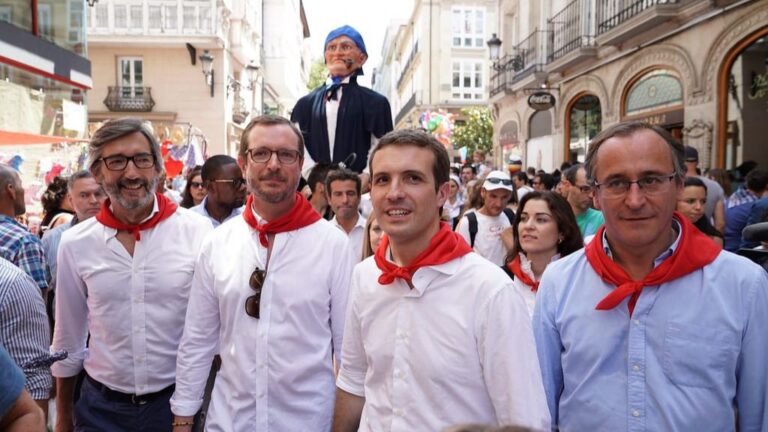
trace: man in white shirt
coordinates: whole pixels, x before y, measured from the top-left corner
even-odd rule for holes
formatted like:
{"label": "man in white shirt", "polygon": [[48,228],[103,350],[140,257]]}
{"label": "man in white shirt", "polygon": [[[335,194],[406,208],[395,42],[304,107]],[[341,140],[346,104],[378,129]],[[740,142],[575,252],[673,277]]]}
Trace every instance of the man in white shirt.
{"label": "man in white shirt", "polygon": [[523,171],[518,171],[512,175],[512,180],[515,186],[517,197],[519,203],[526,194],[534,190],[528,183],[529,179],[527,174]]}
{"label": "man in white shirt", "polygon": [[456,230],[478,254],[499,266],[503,265],[507,250],[510,246],[505,245],[500,234],[506,229],[511,228],[514,215],[511,210],[506,208],[513,194],[512,181],[507,173],[500,171],[491,171],[484,181],[481,191],[481,195],[484,203],[482,207],[475,212],[466,214],[459,223]]}
{"label": "man in white shirt", "polygon": [[200,204],[191,208],[192,211],[204,216],[210,220],[214,228],[220,226],[223,222],[236,217],[242,213],[246,194],[245,181],[242,172],[235,159],[227,155],[215,155],[206,160],[202,167],[201,174],[203,185],[207,192],[206,196]]}
{"label": "man in white shirt", "polygon": [[362,259],[363,240],[366,222],[366,218],[360,215],[359,209],[361,197],[361,179],[357,174],[345,169],[338,169],[330,172],[326,180],[326,191],[329,203],[335,215],[331,222],[344,232],[349,238],[349,247],[355,263]]}
{"label": "man in white shirt", "polygon": [[448,196],[449,159],[445,148],[431,136],[418,130],[398,130],[384,136],[372,153],[370,167],[375,216],[386,233],[376,255],[356,265],[352,278],[340,367],[333,431],[438,431],[459,423],[476,423],[517,426],[537,430],[549,430],[549,418],[529,318],[524,301],[502,270],[472,252],[468,245],[441,220],[438,213]]}
{"label": "man in white shirt", "polygon": [[301,133],[287,120],[275,115],[254,118],[242,134],[238,159],[251,193],[242,216],[219,227],[205,241],[197,263],[184,333],[179,350],[176,387],[171,403],[175,418],[175,432],[190,431],[193,416],[201,407],[203,391],[214,354],[221,355],[222,364],[214,386],[206,422],[207,431],[326,431],[330,429],[334,398],[334,378],[333,355],[340,352],[352,259],[345,235],[315,212],[307,200],[297,192],[304,145]]}
{"label": "man in white shirt", "polygon": [[[82,222],[64,232],[59,249],[57,275],[56,320],[52,350],[67,350],[70,357],[53,365],[52,371],[57,380],[57,431],[82,430],[167,431],[172,418],[169,402],[175,379],[177,349],[181,337],[195,260],[204,237],[212,229],[210,223],[186,210],[179,208],[162,194],[155,193],[162,168],[162,160],[159,146],[151,131],[137,119],[124,118],[107,122],[92,137],[89,147],[90,170],[109,198],[94,218]],[[75,381],[84,368],[85,374],[78,401],[73,405]]]}

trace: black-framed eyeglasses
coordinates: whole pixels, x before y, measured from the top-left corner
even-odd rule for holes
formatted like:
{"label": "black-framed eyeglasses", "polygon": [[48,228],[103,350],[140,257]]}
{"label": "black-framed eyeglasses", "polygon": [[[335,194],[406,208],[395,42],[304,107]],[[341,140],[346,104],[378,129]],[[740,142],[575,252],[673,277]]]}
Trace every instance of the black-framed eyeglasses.
{"label": "black-framed eyeglasses", "polygon": [[155,167],[155,157],[150,153],[140,153],[132,156],[116,155],[104,157],[97,159],[97,162],[102,161],[106,167],[108,169],[112,171],[120,171],[125,169],[129,161],[133,161],[135,166],[140,169],[145,169]]}
{"label": "black-framed eyeglasses", "polygon": [[233,188],[238,189],[244,185],[245,185],[246,181],[244,178],[240,177],[241,178],[227,179],[219,179],[211,180],[212,182],[217,183],[231,183],[233,187]]}
{"label": "black-framed eyeglasses", "polygon": [[602,191],[605,196],[609,198],[614,197],[620,197],[625,195],[629,190],[632,184],[637,184],[640,190],[647,195],[651,195],[663,192],[668,184],[678,175],[673,173],[668,175],[650,175],[642,177],[635,181],[631,181],[624,178],[617,178],[608,180],[602,183],[595,182],[595,187]]}
{"label": "black-framed eyeglasses", "polygon": [[192,181],[190,183],[190,188],[193,189],[199,189],[203,188],[204,184],[205,183]]}
{"label": "black-framed eyeglasses", "polygon": [[594,188],[590,185],[584,185],[578,186],[580,185],[575,185],[573,186],[577,188],[583,193],[588,193],[592,191],[593,189]]}
{"label": "black-framed eyeglasses", "polygon": [[508,186],[512,185],[512,180],[497,178],[486,178],[485,180],[493,184],[502,184]]}
{"label": "black-framed eyeglasses", "polygon": [[273,154],[276,154],[278,161],[282,164],[292,164],[298,161],[301,155],[297,150],[284,149],[276,150],[272,150],[265,148],[252,148],[247,150],[250,160],[255,163],[266,163],[271,159]]}
{"label": "black-framed eyeglasses", "polygon": [[249,281],[249,286],[255,293],[246,299],[245,306],[246,314],[254,318],[259,319],[260,317],[260,302],[261,294],[266,275],[266,270],[263,270],[257,267],[250,276]]}

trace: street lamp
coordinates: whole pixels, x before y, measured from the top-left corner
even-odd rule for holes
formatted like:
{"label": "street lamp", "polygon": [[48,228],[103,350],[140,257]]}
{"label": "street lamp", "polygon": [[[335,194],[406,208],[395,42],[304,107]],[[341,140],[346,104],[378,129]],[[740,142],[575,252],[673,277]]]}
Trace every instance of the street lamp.
{"label": "street lamp", "polygon": [[500,52],[500,46],[502,45],[502,41],[498,38],[496,33],[493,33],[491,38],[486,42],[490,52],[490,60],[495,63],[498,61]]}
{"label": "street lamp", "polygon": [[245,71],[248,84],[246,88],[248,90],[253,90],[255,87],[256,75],[260,69],[258,65],[256,65],[252,62],[245,66]]}
{"label": "street lamp", "polygon": [[203,54],[200,55],[199,58],[201,62],[202,70],[206,80],[206,82],[210,87],[210,93],[211,97],[214,97],[214,73],[213,64],[214,56],[210,54],[208,50],[204,50]]}

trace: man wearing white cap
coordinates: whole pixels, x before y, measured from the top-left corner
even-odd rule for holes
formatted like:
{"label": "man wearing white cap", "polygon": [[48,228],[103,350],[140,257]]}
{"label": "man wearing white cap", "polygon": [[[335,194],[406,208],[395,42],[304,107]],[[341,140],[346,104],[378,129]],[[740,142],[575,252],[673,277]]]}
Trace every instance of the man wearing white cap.
{"label": "man wearing white cap", "polygon": [[475,252],[499,266],[503,265],[507,249],[502,240],[501,233],[512,225],[513,213],[506,207],[512,197],[513,191],[512,181],[509,174],[495,170],[490,172],[484,181],[481,191],[481,195],[484,204],[476,212],[468,213],[463,217],[456,230],[472,247]]}

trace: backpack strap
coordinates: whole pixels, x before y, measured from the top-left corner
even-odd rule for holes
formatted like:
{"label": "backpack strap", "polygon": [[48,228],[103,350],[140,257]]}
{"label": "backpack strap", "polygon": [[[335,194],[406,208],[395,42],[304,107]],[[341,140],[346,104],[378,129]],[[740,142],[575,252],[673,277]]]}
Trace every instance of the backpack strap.
{"label": "backpack strap", "polygon": [[503,212],[507,217],[510,223],[510,225],[514,225],[515,215],[514,211],[511,209],[507,207],[504,207]]}
{"label": "backpack strap", "polygon": [[478,222],[476,214],[474,212],[466,213],[466,217],[469,225],[468,224],[470,239],[470,247],[474,247],[475,238],[477,234],[478,230]]}

